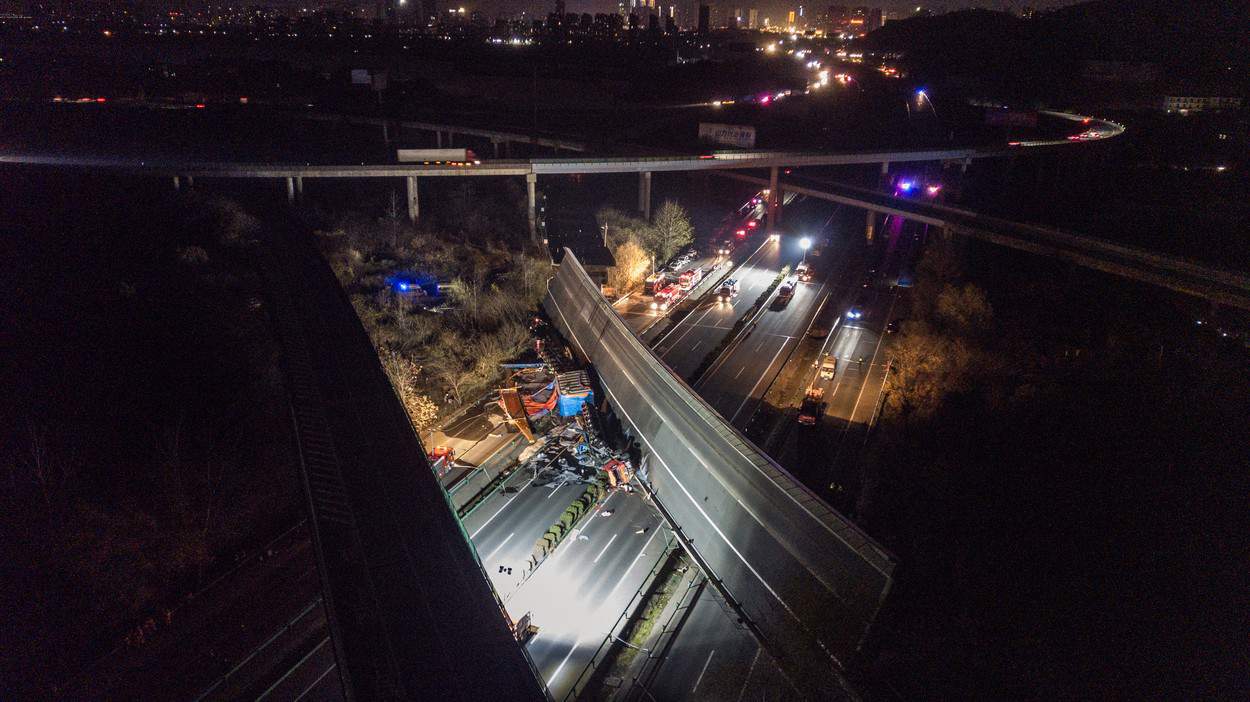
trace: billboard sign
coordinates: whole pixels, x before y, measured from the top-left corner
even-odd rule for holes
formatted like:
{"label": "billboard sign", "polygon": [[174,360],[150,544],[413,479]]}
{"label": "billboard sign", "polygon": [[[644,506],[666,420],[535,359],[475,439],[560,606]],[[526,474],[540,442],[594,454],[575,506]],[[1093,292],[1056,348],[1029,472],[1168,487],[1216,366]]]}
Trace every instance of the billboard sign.
{"label": "billboard sign", "polygon": [[756,139],[756,130],[754,126],[711,123],[699,123],[699,138],[700,142],[719,145],[750,149],[755,147]]}

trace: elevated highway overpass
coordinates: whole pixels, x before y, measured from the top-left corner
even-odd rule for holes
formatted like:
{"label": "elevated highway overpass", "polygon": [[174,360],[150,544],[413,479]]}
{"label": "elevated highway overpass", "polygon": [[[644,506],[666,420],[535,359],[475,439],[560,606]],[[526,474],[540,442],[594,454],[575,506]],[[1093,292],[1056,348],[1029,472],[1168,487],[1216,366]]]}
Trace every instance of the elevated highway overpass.
{"label": "elevated highway overpass", "polygon": [[[0,163],[70,169],[104,170],[142,176],[172,177],[175,188],[196,178],[253,179],[284,179],[288,200],[293,202],[302,194],[304,179],[405,178],[408,216],[415,221],[420,213],[418,179],[424,177],[524,177],[527,188],[527,205],[530,235],[537,240],[537,180],[539,175],[639,173],[639,210],[650,218],[652,173],[766,169],[775,184],[780,168],[799,166],[829,166],[918,161],[960,161],[1005,155],[1006,150],[956,149],[894,151],[882,150],[835,153],[754,151],[750,152],[715,152],[698,155],[667,155],[616,157],[536,158],[520,160],[481,160],[460,164],[436,163],[338,164],[214,162],[51,155],[19,152],[0,153]],[[777,209],[777,200],[770,195],[768,212],[770,229]]]}
{"label": "elevated highway overpass", "polygon": [[645,459],[642,481],[682,543],[742,621],[779,662],[793,683],[814,699],[838,699],[845,688],[840,672],[852,663],[892,585],[895,563],[891,555],[846,518],[838,514],[755,446],[701,398],[626,327],[573,254],[566,250],[543,305],[552,321],[594,369],[608,399],[631,436],[640,443]]}
{"label": "elevated highway overpass", "polygon": [[[899,216],[1007,247],[1069,261],[1078,265],[1202,298],[1217,303],[1250,310],[1250,276],[1171,256],[1038,225],[1014,222],[950,206],[898,196],[888,193],[830,181],[810,178],[797,178],[772,183],[784,191],[864,209],[872,212]],[[740,174],[724,174],[728,177],[766,187],[770,182],[761,178]]]}

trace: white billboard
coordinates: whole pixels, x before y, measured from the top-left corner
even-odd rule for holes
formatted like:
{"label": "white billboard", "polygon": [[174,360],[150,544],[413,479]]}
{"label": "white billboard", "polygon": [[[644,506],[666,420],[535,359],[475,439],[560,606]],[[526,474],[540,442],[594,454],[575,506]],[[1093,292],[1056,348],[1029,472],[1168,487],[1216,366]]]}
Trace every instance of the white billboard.
{"label": "white billboard", "polygon": [[699,123],[699,142],[749,149],[754,148],[756,141],[756,130],[754,126],[711,123]]}

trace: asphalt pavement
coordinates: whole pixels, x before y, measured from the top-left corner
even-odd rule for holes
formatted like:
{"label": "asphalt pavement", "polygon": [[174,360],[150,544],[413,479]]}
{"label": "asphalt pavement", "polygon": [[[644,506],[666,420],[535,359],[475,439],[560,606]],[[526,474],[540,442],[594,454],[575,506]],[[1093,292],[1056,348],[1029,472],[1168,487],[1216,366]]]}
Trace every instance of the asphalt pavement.
{"label": "asphalt pavement", "polygon": [[[766,390],[770,379],[776,375],[794,347],[805,334],[819,306],[844,280],[853,246],[848,237],[834,231],[837,211],[836,207],[814,201],[805,201],[806,209],[789,216],[795,231],[814,238],[828,238],[832,240],[819,258],[809,258],[808,262],[817,272],[810,283],[798,283],[792,299],[784,305],[774,294],[750,328],[693,386],[728,421],[743,428]],[[770,276],[767,269],[754,272],[755,278],[766,278],[770,285],[781,265],[795,265],[804,257],[796,235],[782,239]]]}
{"label": "asphalt pavement", "polygon": [[737,623],[735,615],[720,599],[714,588],[704,587],[695,594],[690,605],[691,609],[678,634],[664,653],[665,659],[654,676],[638,685],[638,690],[627,698],[633,700],[653,699],[658,700],[758,701],[800,698],[801,694],[783,674],[772,657],[762,649],[746,629]]}
{"label": "asphalt pavement", "polygon": [[[882,349],[882,331],[894,297],[862,289],[863,271],[874,259],[863,257],[862,230],[844,224],[833,206],[822,203],[805,211],[787,213],[791,230],[830,241],[819,257],[808,258],[818,272],[811,283],[800,283],[788,305],[768,303],[752,330],[715,363],[694,387],[729,422],[745,428],[772,379],[779,374],[822,304],[835,306],[836,316],[855,303],[866,306],[868,313],[862,322],[839,328],[830,340],[830,351],[847,359],[867,358],[864,368],[840,360],[838,375],[828,383],[841,385],[826,391],[830,399],[826,411],[835,416],[840,412],[853,421],[871,413],[882,385],[885,361],[873,362]],[[711,588],[704,588],[647,688],[656,699],[774,699],[790,685],[768,653],[739,625]],[[656,347],[666,363],[685,376],[703,361],[702,346],[717,344],[737,318],[706,309],[702,316],[691,315]],[[797,263],[803,255],[793,236],[743,265],[743,311],[771,284],[781,265]],[[897,241],[886,245],[893,252]]]}
{"label": "asphalt pavement", "polygon": [[[526,644],[529,654],[555,699],[564,699],[665,550],[665,535],[659,515],[639,495],[617,492],[610,495],[598,511],[588,517],[520,587],[504,597],[505,606],[515,619],[529,613],[540,632]],[[602,510],[612,510],[611,516],[603,516]]]}

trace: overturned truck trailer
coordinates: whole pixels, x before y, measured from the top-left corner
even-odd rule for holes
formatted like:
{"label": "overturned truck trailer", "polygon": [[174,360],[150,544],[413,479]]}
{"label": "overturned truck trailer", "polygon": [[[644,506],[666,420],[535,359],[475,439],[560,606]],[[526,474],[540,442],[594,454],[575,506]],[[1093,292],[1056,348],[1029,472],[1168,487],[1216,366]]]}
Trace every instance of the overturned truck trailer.
{"label": "overturned truck trailer", "polygon": [[543,307],[559,330],[595,368],[609,402],[648,456],[647,480],[661,508],[679,528],[702,561],[750,620],[751,626],[794,683],[814,698],[835,698],[844,685],[841,673],[856,655],[891,586],[894,561],[885,550],[795,480],[711,408],[627,329],[572,253],[566,250],[557,275],[551,281]]}

